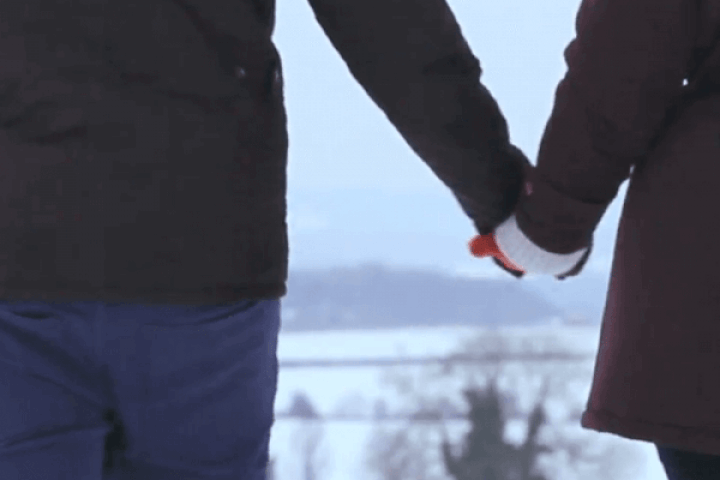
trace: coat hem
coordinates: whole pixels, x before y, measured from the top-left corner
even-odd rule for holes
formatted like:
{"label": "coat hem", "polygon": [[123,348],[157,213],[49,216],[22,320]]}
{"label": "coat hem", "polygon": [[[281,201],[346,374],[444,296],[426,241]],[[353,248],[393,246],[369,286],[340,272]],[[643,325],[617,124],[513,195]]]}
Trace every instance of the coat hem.
{"label": "coat hem", "polygon": [[720,455],[720,429],[713,434],[708,428],[700,429],[693,427],[684,427],[673,425],[663,425],[618,417],[606,411],[590,410],[585,410],[580,423],[583,428],[617,435],[629,439],[649,442],[666,447],[712,455]]}
{"label": "coat hem", "polygon": [[43,288],[32,289],[0,287],[0,301],[30,301],[63,302],[93,301],[119,303],[156,304],[202,305],[231,303],[249,300],[279,299],[285,296],[287,291],[285,282],[272,284],[249,286],[221,292],[213,291],[209,288],[205,291],[133,291],[103,288],[94,290],[90,289],[70,289],[62,290]]}

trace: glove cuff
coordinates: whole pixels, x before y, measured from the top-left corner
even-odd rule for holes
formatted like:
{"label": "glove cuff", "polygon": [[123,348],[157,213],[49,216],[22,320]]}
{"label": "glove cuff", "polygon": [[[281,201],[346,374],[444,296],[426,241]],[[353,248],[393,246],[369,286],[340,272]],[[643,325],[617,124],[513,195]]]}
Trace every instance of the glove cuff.
{"label": "glove cuff", "polygon": [[556,276],[567,273],[577,265],[586,253],[589,247],[580,250],[569,254],[558,254],[547,251],[537,246],[521,231],[513,214],[510,218],[498,226],[495,232],[495,240],[499,250],[513,263],[520,267],[529,274],[544,274]]}

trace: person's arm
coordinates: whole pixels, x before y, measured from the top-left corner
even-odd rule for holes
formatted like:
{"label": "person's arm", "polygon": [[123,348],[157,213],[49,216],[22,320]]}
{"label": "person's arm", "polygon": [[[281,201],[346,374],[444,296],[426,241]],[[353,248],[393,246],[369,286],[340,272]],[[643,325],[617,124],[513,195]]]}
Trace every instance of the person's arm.
{"label": "person's arm", "polygon": [[537,164],[526,176],[527,187],[521,194],[515,214],[497,228],[495,239],[499,249],[513,263],[527,272],[558,274],[567,271],[580,259],[571,275],[578,275],[587,258],[595,229],[633,167],[649,154],[655,141],[660,138],[683,94],[683,80],[687,77],[693,53],[697,21],[697,3],[684,0],[583,0],[577,16],[576,37],[565,50],[568,72],[557,88],[554,107],[542,138]]}
{"label": "person's arm", "polygon": [[577,16],[576,37],[565,50],[568,71],[557,88],[554,107],[542,138],[536,168],[531,172],[534,196],[522,195],[517,216],[519,226],[537,245],[567,253],[584,246],[623,182],[629,178],[631,168],[646,156],[669,120],[668,116],[680,100],[694,48],[697,3],[680,0],[583,0]]}
{"label": "person's arm", "polygon": [[444,0],[309,0],[318,22],[347,65],[351,73],[372,99],[383,111],[409,145],[453,193],[480,232],[487,233],[510,216],[516,204],[522,182],[523,166],[529,163],[522,153],[510,145],[507,124],[493,97],[480,83],[481,67],[464,38],[454,16]]}

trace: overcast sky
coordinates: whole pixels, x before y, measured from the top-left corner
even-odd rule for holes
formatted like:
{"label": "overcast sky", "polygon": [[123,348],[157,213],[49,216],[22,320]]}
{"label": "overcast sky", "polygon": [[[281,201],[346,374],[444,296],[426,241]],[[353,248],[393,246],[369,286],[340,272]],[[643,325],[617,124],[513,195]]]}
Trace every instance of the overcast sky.
{"label": "overcast sky", "polygon": [[[471,225],[444,186],[406,144],[394,128],[356,82],[316,21],[308,2],[303,0],[279,0],[275,41],[283,59],[290,142],[288,177],[288,196],[291,243],[291,265],[306,267],[356,263],[364,259],[392,260],[402,264],[435,265],[452,263],[451,268],[463,269],[472,262],[465,249],[466,242],[473,233]],[[534,164],[543,129],[551,111],[555,89],[566,69],[562,52],[575,34],[575,21],[579,0],[505,0],[501,1],[451,0],[450,4],[474,53],[479,59],[484,72],[481,79],[498,101],[509,122],[512,141],[522,149]],[[605,270],[609,268],[619,212],[625,195],[626,182],[599,227],[591,268]],[[390,238],[393,231],[397,236],[420,233],[431,243],[416,246],[429,254],[429,259],[412,252],[402,259]],[[333,238],[346,245],[345,249],[321,253],[318,242]],[[444,250],[457,250],[451,260],[434,255],[430,245],[441,244]],[[371,203],[387,196],[397,195],[399,200],[391,205]],[[428,222],[419,212],[434,211],[437,223]],[[373,238],[388,230],[388,241],[373,242]],[[343,207],[353,212],[351,221],[343,217]],[[355,228],[354,237],[342,236]]]}

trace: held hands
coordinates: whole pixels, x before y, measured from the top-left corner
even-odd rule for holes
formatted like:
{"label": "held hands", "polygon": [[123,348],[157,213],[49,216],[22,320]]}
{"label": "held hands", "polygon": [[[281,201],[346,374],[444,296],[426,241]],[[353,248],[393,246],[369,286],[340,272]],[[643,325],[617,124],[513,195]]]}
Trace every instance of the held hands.
{"label": "held hands", "polygon": [[487,235],[479,235],[474,237],[469,244],[470,250],[473,256],[480,258],[491,257],[496,264],[517,278],[522,278],[526,272],[520,267],[514,264],[510,259],[505,256],[499,248],[495,240],[494,232]]}
{"label": "held hands", "polygon": [[591,238],[587,247],[568,254],[559,254],[549,252],[534,244],[519,228],[513,215],[509,220],[500,225],[490,234],[475,236],[469,244],[470,251],[473,256],[480,258],[490,257],[496,265],[517,278],[521,278],[527,274],[551,275],[559,280],[578,275],[583,269],[593,248],[593,243]]}
{"label": "held hands", "polygon": [[[477,231],[481,234],[474,237],[469,244],[471,254],[478,258],[490,257],[495,264],[518,279],[527,274],[536,275],[550,275],[559,280],[578,275],[583,269],[593,248],[593,240],[591,236],[586,247],[570,253],[554,253],[544,249],[538,245],[520,228],[515,213],[490,229],[486,224],[476,224]],[[531,196],[534,190],[530,179],[524,178],[522,187],[526,196]],[[517,203],[517,199],[513,199],[513,203]]]}

